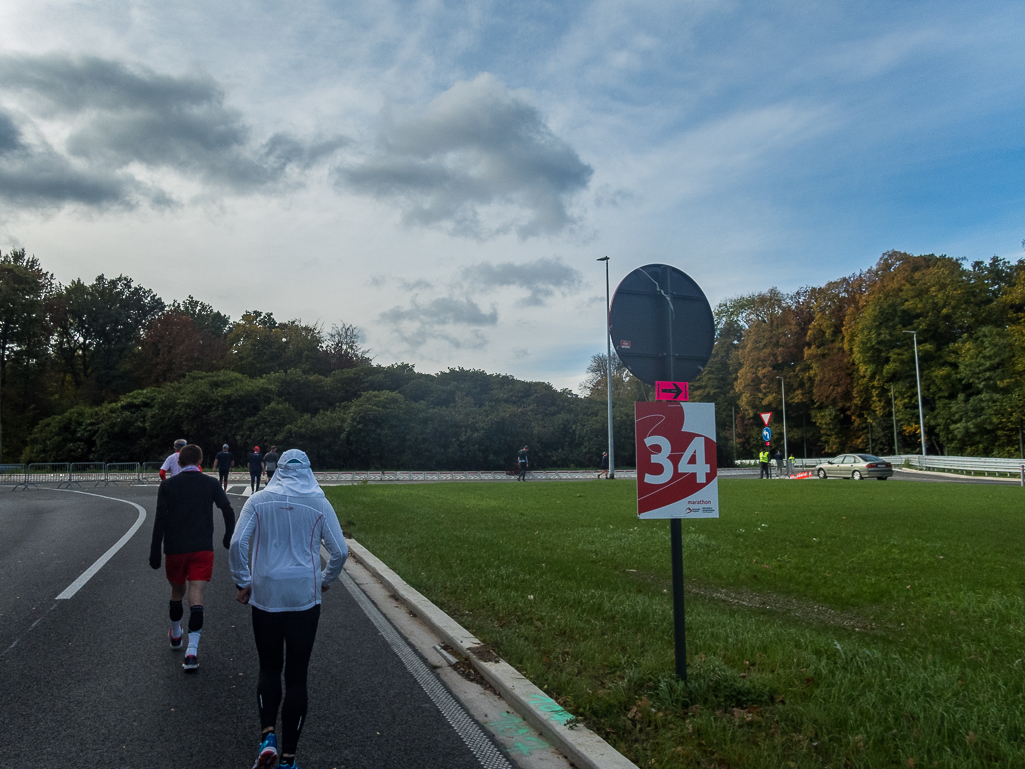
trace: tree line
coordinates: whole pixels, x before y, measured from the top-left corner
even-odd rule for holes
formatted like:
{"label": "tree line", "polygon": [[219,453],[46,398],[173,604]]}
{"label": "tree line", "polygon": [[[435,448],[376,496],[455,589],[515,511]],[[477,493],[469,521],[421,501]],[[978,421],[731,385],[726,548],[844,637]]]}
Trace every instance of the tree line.
{"label": "tree line", "polygon": [[[4,461],[156,461],[166,456],[174,439],[183,437],[202,446],[211,456],[227,441],[240,460],[254,444],[304,447],[318,468],[502,469],[514,466],[517,449],[530,445],[532,467],[596,467],[608,439],[604,403],[550,385],[457,368],[431,376],[406,365],[376,366],[353,324],[334,325],[329,331],[297,320],[278,322],[270,312],[251,310],[235,321],[194,297],[168,303],[124,275],[59,285],[34,256],[18,249],[0,256],[0,427]],[[633,462],[631,415],[622,413],[617,448]]]}
{"label": "tree line", "polygon": [[791,454],[815,457],[850,451],[869,451],[879,454],[921,452],[914,338],[908,331],[916,332],[927,452],[933,454],[1017,457],[1022,450],[1022,419],[1025,397],[1025,263],[994,257],[987,262],[889,251],[869,270],[788,294],[774,290],[732,298],[716,307],[717,337],[710,361],[691,389],[692,399],[716,402],[720,449],[741,458],[755,457],[761,446],[759,412],[773,411],[773,449],[782,447],[782,406],[785,386],[788,443]]}
{"label": "tree line", "polygon": [[[0,461],[129,461],[162,459],[174,438],[186,437],[215,452],[226,441],[237,451],[268,443],[304,447],[321,468],[499,469],[512,466],[517,448],[530,445],[533,467],[595,467],[607,443],[605,355],[594,355],[579,393],[474,370],[421,374],[408,365],[379,366],[360,344],[359,328],[342,323],[327,331],[296,319],[279,323],[270,312],[252,310],[235,321],[194,297],[168,303],[124,275],[61,285],[22,249],[0,255]],[[822,456],[847,451],[917,453],[921,444],[912,329],[917,335],[926,442],[929,453],[1016,457],[1022,448],[1021,416],[1025,401],[1025,264],[994,257],[986,262],[889,251],[869,270],[787,294],[775,289],[728,299],[716,307],[717,336],[710,361],[691,387],[691,399],[717,403],[719,464],[756,456],[761,446],[759,412],[774,411],[774,447],[782,448],[782,399],[785,386],[789,451],[798,456]],[[617,466],[634,465],[633,403],[654,395],[614,357],[612,378]]]}

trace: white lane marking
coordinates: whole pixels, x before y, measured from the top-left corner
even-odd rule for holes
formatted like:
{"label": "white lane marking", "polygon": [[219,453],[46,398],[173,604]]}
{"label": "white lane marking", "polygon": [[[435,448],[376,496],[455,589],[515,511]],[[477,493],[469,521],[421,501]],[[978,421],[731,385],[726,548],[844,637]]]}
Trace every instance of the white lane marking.
{"label": "white lane marking", "polygon": [[118,541],[62,592],[57,596],[55,600],[66,600],[74,596],[131,538],[138,530],[146,518],[146,510],[139,504],[126,500],[80,491],[64,489],[57,490],[121,502],[135,507],[139,512],[138,518],[134,524]]}

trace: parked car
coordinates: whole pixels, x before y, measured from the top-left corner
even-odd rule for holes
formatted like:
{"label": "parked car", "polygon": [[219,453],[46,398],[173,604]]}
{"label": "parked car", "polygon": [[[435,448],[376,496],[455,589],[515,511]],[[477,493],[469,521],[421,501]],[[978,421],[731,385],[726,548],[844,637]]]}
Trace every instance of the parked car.
{"label": "parked car", "polygon": [[850,478],[856,480],[860,480],[864,478],[875,478],[884,481],[893,475],[893,469],[892,464],[876,456],[868,454],[843,454],[816,466],[816,473],[819,478]]}

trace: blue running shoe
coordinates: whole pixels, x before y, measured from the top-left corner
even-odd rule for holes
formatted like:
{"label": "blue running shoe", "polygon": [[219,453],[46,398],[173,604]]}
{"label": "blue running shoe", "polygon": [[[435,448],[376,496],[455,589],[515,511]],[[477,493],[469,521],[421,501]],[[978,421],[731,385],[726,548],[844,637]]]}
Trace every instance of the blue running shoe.
{"label": "blue running shoe", "polygon": [[258,757],[256,761],[253,765],[252,769],[276,769],[279,764],[279,757],[276,736],[272,731],[266,735],[261,743]]}

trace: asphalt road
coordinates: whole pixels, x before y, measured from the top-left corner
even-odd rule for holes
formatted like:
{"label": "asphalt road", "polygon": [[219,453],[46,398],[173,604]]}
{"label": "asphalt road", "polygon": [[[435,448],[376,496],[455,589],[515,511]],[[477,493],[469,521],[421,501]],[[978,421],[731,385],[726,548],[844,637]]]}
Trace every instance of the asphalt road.
{"label": "asphalt road", "polygon": [[[0,675],[0,763],[27,769],[87,765],[110,767],[251,767],[259,736],[256,695],[257,661],[248,608],[237,603],[222,547],[223,521],[215,514],[215,568],[205,596],[205,624],[199,649],[200,669],[191,675],[181,671],[182,651],[171,651],[166,640],[169,588],[163,574],[147,565],[156,493],[155,487],[84,490],[140,504],[148,514],[136,534],[70,598],[56,599],[137,522],[140,510],[126,502],[63,491],[2,492],[0,503]],[[478,769],[482,766],[346,589],[339,585],[324,594],[322,615],[310,670],[310,708],[297,756],[303,768]],[[231,497],[237,513],[241,510],[242,497]]]}

